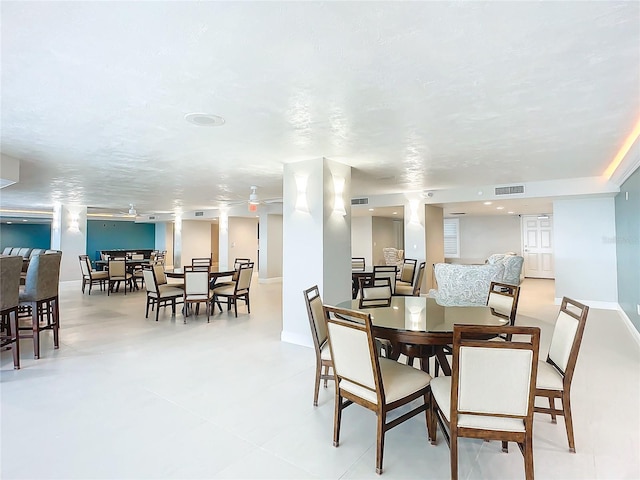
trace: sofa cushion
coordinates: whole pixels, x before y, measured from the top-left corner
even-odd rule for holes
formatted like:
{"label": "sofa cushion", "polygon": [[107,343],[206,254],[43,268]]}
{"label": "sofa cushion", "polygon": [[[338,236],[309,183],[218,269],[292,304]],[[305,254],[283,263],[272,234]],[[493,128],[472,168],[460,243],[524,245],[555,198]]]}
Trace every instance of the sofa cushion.
{"label": "sofa cushion", "polygon": [[486,305],[491,281],[502,281],[504,273],[504,266],[496,264],[472,265],[451,264],[439,263],[434,266],[437,288],[436,292],[430,292],[435,298],[438,304],[446,306],[467,306]]}

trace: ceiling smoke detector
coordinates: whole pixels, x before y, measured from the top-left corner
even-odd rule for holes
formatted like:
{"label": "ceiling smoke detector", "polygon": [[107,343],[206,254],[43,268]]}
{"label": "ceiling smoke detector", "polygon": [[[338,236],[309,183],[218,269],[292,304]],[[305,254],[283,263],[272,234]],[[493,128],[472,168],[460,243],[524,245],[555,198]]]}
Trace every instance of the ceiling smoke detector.
{"label": "ceiling smoke detector", "polygon": [[259,203],[257,193],[257,187],[255,186],[251,186],[251,192],[249,196],[249,204],[256,205],[260,204]]}
{"label": "ceiling smoke detector", "polygon": [[190,113],[185,115],[185,120],[195,125],[199,126],[214,127],[224,125],[225,121],[223,117],[216,115],[201,113]]}
{"label": "ceiling smoke detector", "polygon": [[137,212],[135,208],[134,209],[134,204],[130,204],[129,212],[128,210],[129,215],[137,215]]}

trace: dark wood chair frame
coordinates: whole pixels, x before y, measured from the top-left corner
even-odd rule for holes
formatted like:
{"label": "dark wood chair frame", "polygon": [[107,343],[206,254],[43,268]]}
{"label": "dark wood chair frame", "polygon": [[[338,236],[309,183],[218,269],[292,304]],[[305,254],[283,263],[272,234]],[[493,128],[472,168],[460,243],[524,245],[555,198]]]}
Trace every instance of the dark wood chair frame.
{"label": "dark wood chair frame", "polygon": [[[176,310],[176,303],[178,303],[178,299],[183,298],[184,294],[182,291],[173,295],[162,297],[161,288],[158,284],[154,266],[152,265],[143,265],[143,273],[150,272],[153,282],[153,286],[151,286],[149,280],[151,279],[149,276],[145,283],[147,286],[147,296],[146,303],[145,318],[148,318],[149,309],[150,305],[152,310],[156,308],[155,317],[155,321],[159,321],[159,311],[160,307],[166,307],[170,305],[172,309],[172,315],[175,316]],[[150,287],[155,290],[157,297],[153,297],[154,290],[150,290]]]}
{"label": "dark wood chair frame", "polygon": [[253,275],[254,262],[243,263],[239,265],[238,274],[238,279],[234,284],[234,289],[233,293],[226,294],[224,293],[220,293],[219,289],[214,290],[214,296],[213,300],[218,306],[221,312],[223,311],[220,300],[220,298],[226,298],[227,308],[229,312],[233,303],[235,316],[237,318],[238,301],[240,300],[244,301],[247,307],[247,313],[250,313],[250,301],[249,297],[251,281],[251,277],[246,288],[238,286],[244,270],[251,269],[251,275]]}
{"label": "dark wood chair frame", "polygon": [[[544,397],[548,399],[549,403],[549,408],[535,406],[535,413],[543,413],[551,415],[551,419],[552,423],[557,423],[556,416],[564,416],[565,420],[565,426],[570,452],[575,453],[575,443],[571,410],[570,395],[571,385],[575,367],[577,360],[589,310],[590,307],[564,296],[561,303],[560,311],[576,319],[578,323],[565,371],[558,366],[547,356],[546,362],[554,367],[563,378],[563,386],[562,390],[554,390],[550,389],[536,388],[535,393],[535,397]],[[555,408],[555,398],[561,399],[561,408]],[[568,307],[576,309],[579,313],[577,313]]]}
{"label": "dark wood chair frame", "polygon": [[[316,358],[316,371],[315,376],[313,406],[318,406],[318,401],[319,389],[321,381],[324,381],[324,388],[328,387],[328,380],[334,380],[333,371],[330,375],[328,370],[333,368],[333,362],[329,359],[321,359],[321,351],[323,347],[329,348],[325,322],[324,313],[322,313],[321,318],[317,318],[313,311],[312,304],[319,301],[322,307],[322,301],[318,287],[316,285],[304,291],[304,297],[310,325]],[[324,329],[319,328],[319,322],[323,322]]]}
{"label": "dark wood chair frame", "polygon": [[[387,277],[384,277],[376,279],[371,277],[359,277],[359,289],[360,293],[359,304],[359,308],[389,307],[391,303],[392,292],[391,279]],[[383,299],[384,298],[364,299],[364,289],[375,288],[378,287],[388,287],[389,291],[389,296]]]}
{"label": "dark wood chair frame", "polygon": [[[130,291],[132,291],[134,287],[133,282],[133,274],[127,271],[127,264],[125,258],[115,258],[111,257],[108,261],[109,270],[108,287],[107,291],[108,297],[113,290],[114,284],[116,287],[116,292],[119,288],[120,282],[124,282],[124,293],[126,296],[127,290],[127,283],[130,287]],[[115,262],[124,264],[124,276],[112,276],[112,270],[111,265]]]}
{"label": "dark wood chair frame", "polygon": [[397,277],[398,269],[396,265],[377,265],[373,267],[373,275],[374,281],[386,277],[390,279],[391,285],[392,295],[395,295],[396,277]]}
{"label": "dark wood chair frame", "polygon": [[[493,295],[503,296],[512,298],[511,312],[508,316],[491,308],[491,311],[493,315],[509,321],[509,326],[514,326],[515,324],[518,302],[521,287],[505,283],[497,282],[491,282],[489,290],[489,295],[487,299],[487,305],[489,305],[492,294]],[[511,336],[500,336],[503,340],[511,341]]]}
{"label": "dark wood chair frame", "polygon": [[[429,435],[432,444],[436,444],[437,427],[436,422],[440,427],[446,441],[450,448],[451,480],[458,480],[458,437],[501,441],[503,451],[507,453],[507,442],[512,441],[517,443],[524,457],[525,476],[526,480],[533,480],[534,476],[533,447],[533,420],[535,393],[534,387],[536,378],[539,352],[540,331],[539,327],[494,326],[460,325],[454,325],[453,339],[453,360],[449,423],[436,401],[432,398],[429,431]],[[532,351],[532,366],[530,374],[530,387],[528,405],[528,412],[526,416],[513,416],[502,414],[481,413],[482,415],[509,418],[521,418],[524,423],[524,432],[515,432],[458,427],[458,414],[475,415],[479,413],[458,410],[459,364],[459,354],[461,346],[470,347],[508,349],[524,349]],[[497,342],[477,339],[501,335],[521,335],[529,337],[530,341],[514,341]]]}
{"label": "dark wood chair frame", "polygon": [[[367,313],[323,305],[325,320],[328,324],[333,323],[342,324],[367,333],[370,359],[373,365],[375,388],[378,402],[373,403],[340,388],[341,380],[354,381],[342,376],[334,367],[335,383],[334,431],[333,442],[334,447],[339,447],[342,411],[351,404],[355,403],[374,412],[377,418],[376,453],[376,473],[381,474],[383,470],[383,459],[385,435],[387,431],[424,411],[425,413],[427,429],[430,423],[430,389],[429,385],[391,403],[386,402],[378,356],[372,331],[371,317]],[[390,411],[414,401],[419,398],[424,398],[423,403],[388,422],[386,417]],[[329,327],[328,328],[332,358],[335,358],[331,341]],[[368,386],[360,385],[367,390]]]}
{"label": "dark wood chair frame", "polygon": [[[85,288],[88,284],[89,288],[88,294],[91,295],[92,286],[97,284],[100,286],[100,290],[103,291],[106,286],[108,282],[108,278],[93,278],[93,274],[95,273],[92,268],[90,260],[88,255],[79,255],[79,260],[81,264],[82,277],[82,293],[85,294]],[[85,266],[86,270],[82,268],[83,261]]]}
{"label": "dark wood chair frame", "polygon": [[[403,261],[403,265],[398,269],[397,276],[397,281],[402,281],[410,284],[413,285],[414,280],[416,273],[417,263],[417,259],[413,259],[405,258]],[[406,265],[411,265],[412,267],[411,280],[408,282],[401,280],[402,274]]]}
{"label": "dark wood chair frame", "polygon": [[210,323],[210,317],[211,303],[213,295],[210,289],[207,290],[207,297],[203,298],[199,297],[194,299],[188,292],[189,278],[191,273],[196,272],[206,272],[207,278],[206,283],[208,289],[209,283],[209,277],[210,267],[205,266],[204,264],[188,266],[184,266],[184,294],[183,303],[184,323],[186,323],[186,317],[188,317],[191,304],[196,303],[195,314],[199,315],[199,309],[200,303],[205,303],[205,305],[207,316],[207,322]]}

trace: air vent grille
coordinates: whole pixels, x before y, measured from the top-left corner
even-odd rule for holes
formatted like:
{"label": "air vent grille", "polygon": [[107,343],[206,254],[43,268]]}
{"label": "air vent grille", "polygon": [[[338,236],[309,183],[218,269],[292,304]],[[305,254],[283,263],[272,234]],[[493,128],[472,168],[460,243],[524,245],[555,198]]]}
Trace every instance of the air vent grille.
{"label": "air vent grille", "polygon": [[196,211],[194,216],[197,217],[203,217],[204,215],[204,211]]}
{"label": "air vent grille", "polygon": [[150,220],[154,220],[157,218],[154,216],[149,216],[148,219]]}
{"label": "air vent grille", "polygon": [[351,200],[351,205],[368,205],[369,201],[369,199],[367,198],[354,198],[352,199]]}
{"label": "air vent grille", "polygon": [[523,194],[524,192],[524,186],[522,185],[517,185],[515,186],[496,187],[495,190],[495,195],[502,195]]}

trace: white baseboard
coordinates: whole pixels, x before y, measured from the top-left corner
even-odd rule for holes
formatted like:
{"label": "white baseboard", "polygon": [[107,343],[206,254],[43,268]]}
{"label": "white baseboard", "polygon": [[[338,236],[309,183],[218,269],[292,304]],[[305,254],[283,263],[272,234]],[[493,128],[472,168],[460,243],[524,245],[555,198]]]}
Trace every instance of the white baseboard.
{"label": "white baseboard", "polygon": [[281,341],[283,342],[290,343],[307,347],[314,348],[310,335],[303,335],[295,333],[283,331],[281,333]]}
{"label": "white baseboard", "polygon": [[617,309],[623,319],[623,322],[629,330],[638,345],[640,346],[640,333],[633,324],[628,316],[624,310],[618,305]]}
{"label": "white baseboard", "polygon": [[282,277],[272,277],[270,278],[260,278],[258,279],[258,283],[265,284],[282,283]]}
{"label": "white baseboard", "polygon": [[[573,299],[576,301],[583,304],[588,306],[591,308],[609,310],[619,310],[620,308],[618,302],[589,301],[591,300]],[[554,300],[554,304],[560,305],[562,301],[562,298],[557,298],[557,296]]]}

